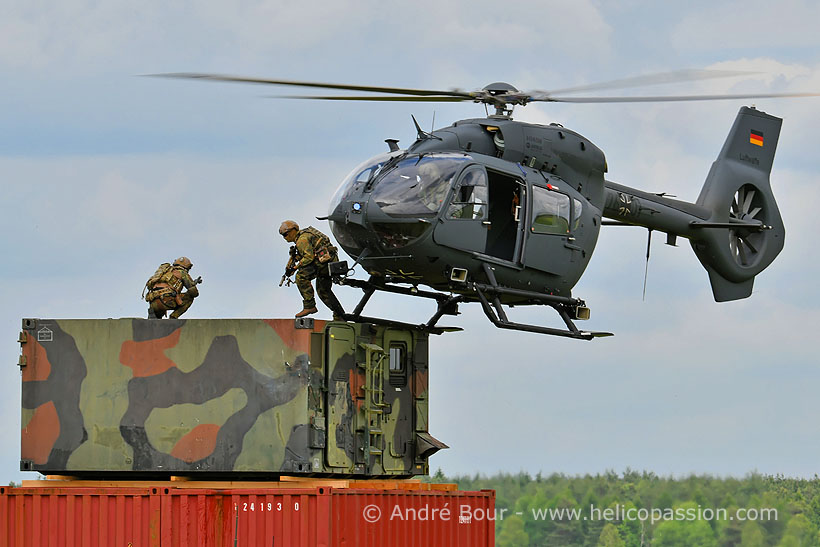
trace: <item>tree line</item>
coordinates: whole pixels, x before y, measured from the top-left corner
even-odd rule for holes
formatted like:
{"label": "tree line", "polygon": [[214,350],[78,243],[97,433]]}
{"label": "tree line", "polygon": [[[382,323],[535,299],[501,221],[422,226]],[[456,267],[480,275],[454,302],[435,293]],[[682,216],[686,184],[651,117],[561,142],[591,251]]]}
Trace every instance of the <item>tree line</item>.
{"label": "tree line", "polygon": [[620,474],[612,471],[595,475],[573,476],[558,474],[532,476],[527,473],[446,477],[440,470],[428,479],[432,482],[457,483],[460,490],[493,489],[496,493],[496,546],[502,547],[546,546],[623,547],[712,547],[735,546],[820,547],[820,477],[800,479],[751,473],[743,478],[722,478],[705,475],[693,475],[681,478],[659,476],[651,472],[626,471]]}

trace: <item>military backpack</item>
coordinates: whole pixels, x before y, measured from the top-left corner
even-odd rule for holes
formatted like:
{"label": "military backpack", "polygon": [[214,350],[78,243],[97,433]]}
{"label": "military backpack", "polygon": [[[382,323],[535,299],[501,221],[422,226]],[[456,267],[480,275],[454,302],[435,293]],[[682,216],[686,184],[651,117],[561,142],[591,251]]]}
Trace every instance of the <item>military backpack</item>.
{"label": "military backpack", "polygon": [[307,233],[311,239],[311,243],[314,249],[314,254],[316,261],[322,264],[325,264],[332,260],[334,253],[335,255],[338,251],[337,247],[333,246],[329,238],[323,233],[311,226],[310,226],[300,231],[300,235],[303,233]]}
{"label": "military backpack", "polygon": [[[173,297],[178,293],[182,285],[182,281],[174,275],[174,267],[169,263],[162,263],[147,281],[143,291],[143,297],[146,301],[151,302],[156,298],[165,294],[163,293],[173,293]],[[163,294],[156,292],[152,292],[158,283],[164,283],[166,286],[159,289]],[[148,291],[148,295],[146,297],[146,291]]]}

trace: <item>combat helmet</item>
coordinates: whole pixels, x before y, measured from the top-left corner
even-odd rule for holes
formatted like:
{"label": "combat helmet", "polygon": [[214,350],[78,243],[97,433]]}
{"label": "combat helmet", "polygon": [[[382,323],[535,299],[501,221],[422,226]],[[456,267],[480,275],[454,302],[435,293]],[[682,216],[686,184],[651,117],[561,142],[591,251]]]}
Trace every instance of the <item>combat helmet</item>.
{"label": "combat helmet", "polygon": [[280,224],[279,231],[280,235],[284,236],[285,235],[292,230],[299,231],[299,225],[294,221],[290,220],[286,220]]}
{"label": "combat helmet", "polygon": [[190,270],[191,269],[193,265],[189,258],[183,256],[176,259],[173,264],[175,266],[180,266],[186,269],[186,270]]}

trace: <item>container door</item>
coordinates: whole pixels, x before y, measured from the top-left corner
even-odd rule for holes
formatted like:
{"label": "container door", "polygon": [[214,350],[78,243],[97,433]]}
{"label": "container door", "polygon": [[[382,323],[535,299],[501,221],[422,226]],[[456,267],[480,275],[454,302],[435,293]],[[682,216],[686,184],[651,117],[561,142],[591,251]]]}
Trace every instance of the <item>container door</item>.
{"label": "container door", "polygon": [[333,325],[327,328],[326,345],[325,373],[327,380],[326,406],[327,428],[326,457],[328,466],[352,469],[354,465],[354,449],[355,417],[357,408],[356,399],[360,394],[361,385],[355,359],[355,330],[349,325]]}
{"label": "container door", "polygon": [[387,372],[384,384],[385,400],[384,451],[383,463],[385,472],[399,474],[412,472],[414,460],[412,440],[414,435],[413,410],[414,399],[411,387],[412,375],[412,362],[414,346],[412,332],[390,328],[385,330],[384,341],[384,348],[387,353],[386,366]]}

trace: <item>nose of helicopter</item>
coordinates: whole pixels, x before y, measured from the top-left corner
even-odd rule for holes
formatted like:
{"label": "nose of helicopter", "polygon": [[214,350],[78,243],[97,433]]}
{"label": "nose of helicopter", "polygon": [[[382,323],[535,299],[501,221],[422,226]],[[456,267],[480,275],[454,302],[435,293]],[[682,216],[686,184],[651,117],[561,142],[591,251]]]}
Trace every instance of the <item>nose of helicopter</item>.
{"label": "nose of helicopter", "polygon": [[329,217],[333,234],[349,254],[356,256],[366,248],[373,254],[391,255],[395,249],[403,249],[429,234],[434,222],[446,202],[455,177],[471,158],[464,154],[436,153],[401,156],[382,164],[368,175],[352,175],[343,183],[334,199]]}
{"label": "nose of helicopter", "polygon": [[369,254],[390,255],[392,251],[406,247],[424,236],[434,224],[426,218],[398,217],[388,215],[372,196],[341,203],[333,215],[328,218],[333,235],[350,256],[358,257],[365,249],[369,249]]}

